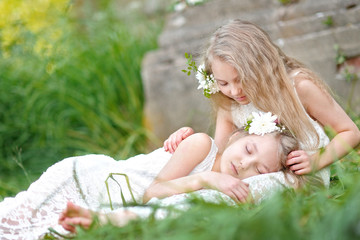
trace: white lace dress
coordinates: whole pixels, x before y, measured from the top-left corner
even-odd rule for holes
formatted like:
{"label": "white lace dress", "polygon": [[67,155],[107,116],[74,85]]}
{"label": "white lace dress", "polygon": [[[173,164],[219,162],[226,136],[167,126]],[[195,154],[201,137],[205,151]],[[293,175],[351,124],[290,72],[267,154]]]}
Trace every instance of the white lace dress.
{"label": "white lace dress", "polygon": [[[172,156],[161,148],[147,154],[141,154],[124,161],[117,161],[107,156],[101,155],[89,155],[67,158],[53,165],[44,172],[38,180],[31,184],[27,191],[20,192],[13,198],[6,198],[0,205],[0,240],[11,239],[37,239],[43,234],[47,232],[50,226],[60,233],[67,233],[58,223],[58,219],[59,215],[69,201],[84,207],[105,212],[110,211],[110,203],[105,182],[110,173],[122,173],[128,176],[133,196],[136,202],[140,203],[145,190],[150,184],[170,158]],[[133,200],[125,179],[124,175],[113,175],[113,179],[109,177],[108,184],[112,204],[115,209],[123,205],[120,189],[122,190],[125,203],[131,203]],[[208,155],[190,174],[211,170],[216,156],[217,148],[213,141],[212,148]]]}

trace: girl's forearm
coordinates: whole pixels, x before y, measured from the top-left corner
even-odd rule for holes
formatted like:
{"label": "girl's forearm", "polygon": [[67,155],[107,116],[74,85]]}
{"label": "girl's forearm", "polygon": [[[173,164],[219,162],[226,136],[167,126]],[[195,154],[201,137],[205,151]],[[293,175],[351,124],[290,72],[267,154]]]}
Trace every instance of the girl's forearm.
{"label": "girl's forearm", "polygon": [[359,144],[360,140],[360,132],[358,131],[345,131],[347,132],[342,132],[336,135],[328,145],[326,146],[325,151],[320,151],[314,155],[314,158],[317,163],[318,169],[321,169],[332,164],[335,161],[340,159],[346,155],[354,148]]}
{"label": "girl's forearm", "polygon": [[163,181],[155,180],[149,187],[146,191],[143,197],[143,202],[145,203],[149,201],[153,197],[159,198],[163,198],[182,193],[190,192],[202,189],[207,185],[207,179],[209,179],[205,176],[211,174],[211,172],[205,172],[196,174],[176,179],[168,181]]}

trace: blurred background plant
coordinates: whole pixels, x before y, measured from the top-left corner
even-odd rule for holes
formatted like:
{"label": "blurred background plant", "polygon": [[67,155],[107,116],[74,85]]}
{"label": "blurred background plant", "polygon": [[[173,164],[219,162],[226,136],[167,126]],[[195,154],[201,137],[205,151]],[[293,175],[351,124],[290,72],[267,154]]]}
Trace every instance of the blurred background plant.
{"label": "blurred background plant", "polygon": [[65,157],[88,153],[100,153],[109,155],[117,159],[123,159],[138,153],[147,151],[146,142],[150,140],[157,141],[144,127],[143,110],[144,98],[140,71],[141,61],[144,53],[157,46],[157,37],[162,27],[162,15],[151,16],[140,13],[138,9],[129,7],[128,1],[100,0],[96,1],[42,0],[25,1],[21,0],[1,0],[0,5],[0,92],[0,198],[14,194],[18,191],[25,188],[49,166]]}

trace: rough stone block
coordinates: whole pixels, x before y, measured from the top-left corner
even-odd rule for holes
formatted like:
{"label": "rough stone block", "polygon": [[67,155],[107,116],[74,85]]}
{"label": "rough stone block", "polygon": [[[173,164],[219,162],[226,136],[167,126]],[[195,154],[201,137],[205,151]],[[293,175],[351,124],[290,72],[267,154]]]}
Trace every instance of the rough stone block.
{"label": "rough stone block", "polygon": [[[300,0],[295,4],[287,6],[281,6],[277,0],[230,0],[226,1],[218,0],[210,0],[206,4],[189,8],[182,12],[169,15],[165,29],[159,37],[159,49],[147,54],[143,62],[142,73],[144,84],[146,102],[145,111],[148,124],[160,140],[164,140],[175,130],[186,125],[191,126],[197,131],[202,131],[210,133],[213,125],[212,111],[209,100],[202,95],[201,91],[197,90],[197,81],[194,76],[187,77],[181,70],[186,68],[185,52],[198,56],[208,38],[215,29],[231,19],[240,18],[256,23],[269,33],[272,38],[287,54],[300,60],[320,75],[329,85],[333,90],[337,99],[346,108],[348,101],[348,97],[352,90],[358,93],[360,89],[360,84],[353,86],[340,75],[335,59],[336,55],[334,45],[338,43],[346,57],[360,56],[360,8],[358,0]],[[360,114],[360,94],[355,94],[351,103],[354,111]],[[330,16],[333,20],[334,25],[328,26],[322,22]]]}

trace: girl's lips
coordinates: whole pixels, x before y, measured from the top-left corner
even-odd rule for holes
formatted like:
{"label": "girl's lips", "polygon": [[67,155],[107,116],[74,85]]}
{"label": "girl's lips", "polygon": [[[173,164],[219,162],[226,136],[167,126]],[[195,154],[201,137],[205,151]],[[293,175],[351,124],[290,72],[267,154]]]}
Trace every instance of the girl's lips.
{"label": "girl's lips", "polygon": [[233,99],[236,100],[238,102],[243,102],[247,100],[247,97],[245,96],[241,96],[243,97],[237,97]]}
{"label": "girl's lips", "polygon": [[231,167],[233,171],[237,176],[238,174],[238,172],[234,164],[232,163],[231,162]]}

